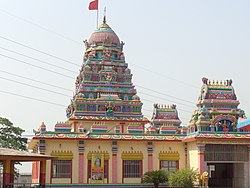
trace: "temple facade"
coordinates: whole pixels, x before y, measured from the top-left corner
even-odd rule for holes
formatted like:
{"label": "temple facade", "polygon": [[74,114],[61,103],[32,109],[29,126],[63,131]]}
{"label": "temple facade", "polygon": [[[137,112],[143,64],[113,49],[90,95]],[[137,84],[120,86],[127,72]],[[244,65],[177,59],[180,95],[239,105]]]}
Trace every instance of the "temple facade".
{"label": "temple facade", "polygon": [[[142,175],[146,172],[152,170],[163,169],[169,172],[173,172],[183,168],[191,168],[198,169],[199,173],[208,171],[210,179],[208,184],[216,186],[244,188],[249,186],[250,172],[249,158],[250,152],[250,133],[246,130],[237,127],[238,119],[245,116],[244,111],[238,108],[239,103],[232,85],[232,80],[220,81],[210,81],[206,78],[201,79],[203,83],[197,104],[197,108],[192,115],[188,126],[181,126],[181,121],[178,116],[178,109],[176,105],[154,104],[152,119],[145,118],[142,113],[142,103],[132,82],[132,75],[125,58],[123,51],[124,44],[106,22],[105,16],[103,22],[99,27],[84,43],[86,48],[79,74],[76,78],[75,87],[75,93],[66,111],[67,121],[57,123],[52,131],[46,130],[46,126],[43,122],[29,144],[29,149],[41,154],[50,155],[57,158],[46,162],[46,184],[52,186],[58,184],[64,185],[69,184],[114,184],[118,186],[124,184],[140,184]],[[33,183],[39,182],[39,162],[33,162]]]}

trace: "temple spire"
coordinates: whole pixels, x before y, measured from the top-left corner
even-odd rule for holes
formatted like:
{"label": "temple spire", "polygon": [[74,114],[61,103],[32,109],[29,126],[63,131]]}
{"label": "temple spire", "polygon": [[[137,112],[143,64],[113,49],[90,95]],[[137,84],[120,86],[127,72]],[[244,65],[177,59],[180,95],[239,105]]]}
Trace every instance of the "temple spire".
{"label": "temple spire", "polygon": [[104,9],[104,13],[103,22],[105,25],[106,21],[106,6]]}

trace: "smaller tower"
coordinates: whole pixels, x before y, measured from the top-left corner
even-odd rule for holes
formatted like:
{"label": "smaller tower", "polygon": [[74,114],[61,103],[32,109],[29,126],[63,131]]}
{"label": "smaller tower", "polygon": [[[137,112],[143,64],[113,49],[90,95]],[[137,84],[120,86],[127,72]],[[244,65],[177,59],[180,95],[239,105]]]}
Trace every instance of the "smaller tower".
{"label": "smaller tower", "polygon": [[172,104],[173,105],[168,105],[154,104],[154,109],[153,116],[151,120],[153,126],[150,128],[150,132],[152,133],[167,134],[180,134],[180,127],[181,121],[178,116],[178,111],[177,113],[176,105]]}
{"label": "smaller tower", "polygon": [[237,131],[236,128],[238,118],[243,116],[245,112],[238,108],[239,102],[237,99],[234,89],[232,85],[232,79],[223,81],[217,80],[209,80],[206,78],[202,78],[202,84],[203,82],[197,104],[197,110],[195,110],[189,123],[189,132],[197,132],[195,131],[204,132],[233,132]]}

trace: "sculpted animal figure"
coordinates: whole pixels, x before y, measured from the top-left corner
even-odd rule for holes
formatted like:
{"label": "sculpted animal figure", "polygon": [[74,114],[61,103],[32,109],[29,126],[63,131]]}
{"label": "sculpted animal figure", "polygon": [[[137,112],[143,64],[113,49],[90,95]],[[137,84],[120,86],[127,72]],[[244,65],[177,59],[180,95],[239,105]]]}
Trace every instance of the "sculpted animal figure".
{"label": "sculpted animal figure", "polygon": [[200,186],[203,187],[208,187],[208,180],[209,176],[207,175],[209,175],[207,171],[204,171],[200,176]]}

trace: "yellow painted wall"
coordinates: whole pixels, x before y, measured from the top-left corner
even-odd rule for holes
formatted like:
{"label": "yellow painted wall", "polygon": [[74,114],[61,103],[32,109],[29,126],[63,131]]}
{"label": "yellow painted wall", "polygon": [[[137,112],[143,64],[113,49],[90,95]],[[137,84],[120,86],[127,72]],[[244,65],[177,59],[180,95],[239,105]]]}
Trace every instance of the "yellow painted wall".
{"label": "yellow painted wall", "polygon": [[[122,161],[121,157],[123,152],[128,152],[137,151],[142,152],[143,156],[143,173],[148,172],[148,162],[147,141],[117,141],[118,150],[117,155],[117,168],[117,183],[122,183]],[[52,151],[69,151],[73,152],[72,171],[72,183],[78,183],[79,156],[78,149],[78,141],[76,140],[63,141],[57,140],[46,140],[46,154],[50,155]],[[85,149],[84,154],[84,183],[87,183],[87,164],[88,160],[87,157],[89,152],[108,152],[110,157],[109,164],[109,183],[113,182],[112,181],[112,141],[106,141],[88,140],[84,141],[84,145]],[[180,156],[179,165],[180,169],[185,167],[185,154],[184,143],[168,142],[153,142],[153,170],[159,169],[159,153],[162,151],[177,151]],[[188,151],[189,155],[192,159],[190,165],[198,167],[197,156],[197,152],[195,149],[195,144],[192,143],[188,145]],[[46,183],[50,183],[51,169],[51,162],[48,160],[47,164]],[[125,178],[123,183],[141,183],[141,178]],[[52,183],[69,183],[71,179],[52,179]]]}
{"label": "yellow painted wall", "polygon": [[197,145],[196,141],[192,141],[194,142],[188,142],[187,145],[188,161],[188,167],[196,169],[198,169],[198,152]]}
{"label": "yellow painted wall", "polygon": [[[46,154],[49,155],[50,155],[52,151],[70,151],[73,153],[72,168],[72,183],[78,183],[78,170],[74,170],[77,169],[78,169],[79,163],[78,163],[79,161],[78,156],[79,158],[78,151],[78,142],[75,140],[66,141],[60,140],[53,140],[47,141],[47,139],[45,143],[46,149]],[[51,171],[51,162],[47,162],[46,171],[47,171],[46,176],[46,183],[50,183]],[[69,183],[70,181],[70,179],[64,178],[58,178],[60,181],[60,183]],[[57,181],[54,177],[52,180],[52,183]]]}
{"label": "yellow painted wall", "polygon": [[[118,151],[117,155],[118,159],[118,183],[122,183],[122,161],[121,157],[123,152],[127,152],[138,151],[143,153],[143,173],[147,171],[148,171],[148,162],[147,164],[148,159],[147,146],[147,142],[133,141],[135,142],[127,141],[119,141],[118,144]],[[125,178],[124,181],[124,183],[140,183],[141,181],[141,179],[139,178]]]}
{"label": "yellow painted wall", "polygon": [[70,184],[70,179],[68,178],[53,178],[52,181],[52,185],[53,183],[56,184],[61,184],[65,183],[66,184]]}
{"label": "yellow painted wall", "polygon": [[185,154],[184,143],[170,142],[153,142],[153,147],[154,151],[153,160],[154,158],[153,167],[155,169],[159,169],[160,166],[159,161],[159,155],[160,151],[168,151],[166,152],[172,151],[172,152],[176,151],[178,152],[180,156],[179,165],[180,169],[185,167]]}
{"label": "yellow painted wall", "polygon": [[50,183],[50,179],[51,169],[51,160],[47,160],[46,163],[46,183]]}

